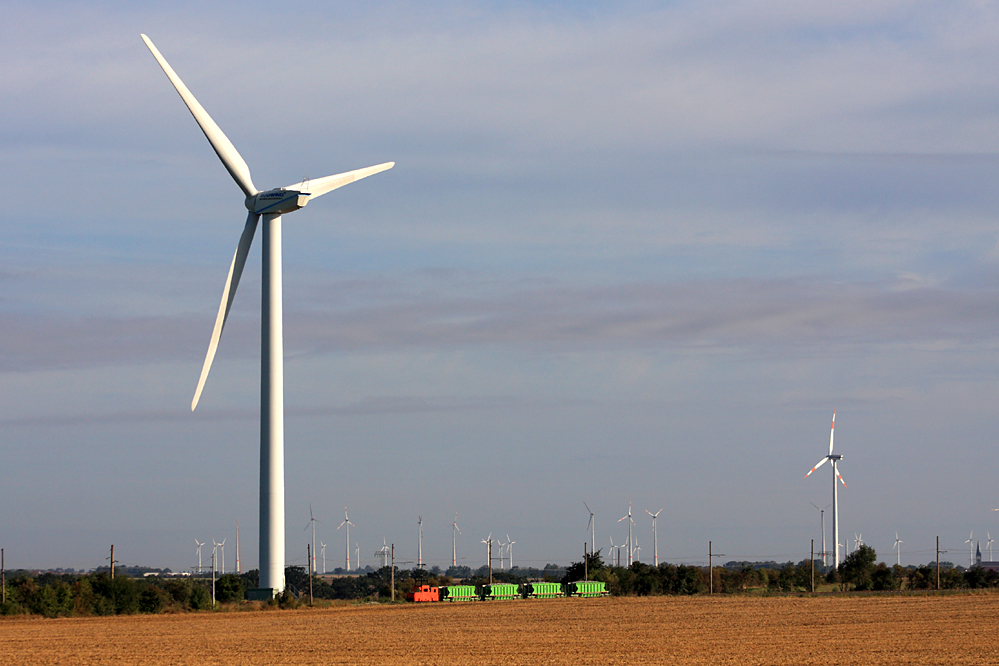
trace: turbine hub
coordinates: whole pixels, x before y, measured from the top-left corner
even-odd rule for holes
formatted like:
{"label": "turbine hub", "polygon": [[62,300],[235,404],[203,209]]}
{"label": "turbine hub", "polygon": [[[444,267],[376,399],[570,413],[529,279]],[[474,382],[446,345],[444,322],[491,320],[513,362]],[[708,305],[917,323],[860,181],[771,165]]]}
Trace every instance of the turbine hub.
{"label": "turbine hub", "polygon": [[292,212],[305,206],[309,199],[310,193],[276,188],[247,197],[245,201],[246,208],[251,212],[257,214],[273,214],[280,215]]}

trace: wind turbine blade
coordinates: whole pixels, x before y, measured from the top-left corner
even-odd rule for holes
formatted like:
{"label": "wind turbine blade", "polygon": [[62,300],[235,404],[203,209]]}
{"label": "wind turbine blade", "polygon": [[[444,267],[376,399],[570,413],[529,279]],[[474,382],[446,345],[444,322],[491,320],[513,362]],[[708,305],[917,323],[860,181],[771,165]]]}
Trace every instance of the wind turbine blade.
{"label": "wind turbine blade", "polygon": [[258,192],[252,182],[249,169],[246,163],[228,138],[200,104],[146,35],[142,33],[141,37],[168,77],[196,120],[218,156],[228,171],[247,197],[252,196]]}
{"label": "wind turbine blade", "polygon": [[239,282],[258,222],[259,214],[249,213],[229,270],[218,313],[200,378],[192,401],[191,408],[193,412],[197,406],[215,355],[220,337],[230,309]]}
{"label": "wind turbine blade", "polygon": [[842,483],[844,487],[847,487],[847,485],[843,479],[837,468],[836,475],[840,481]]}
{"label": "wind turbine blade", "polygon": [[829,457],[824,457],[806,474],[806,478],[829,460]]}
{"label": "wind turbine blade", "polygon": [[832,420],[829,449],[829,455],[832,455],[833,449],[833,443],[835,422],[836,408],[834,408],[834,412]]}
{"label": "wind turbine blade", "polygon": [[352,183],[364,178],[392,168],[396,163],[389,162],[378,165],[311,180],[307,180],[288,186],[282,189],[306,192],[310,195],[311,200],[333,190]]}

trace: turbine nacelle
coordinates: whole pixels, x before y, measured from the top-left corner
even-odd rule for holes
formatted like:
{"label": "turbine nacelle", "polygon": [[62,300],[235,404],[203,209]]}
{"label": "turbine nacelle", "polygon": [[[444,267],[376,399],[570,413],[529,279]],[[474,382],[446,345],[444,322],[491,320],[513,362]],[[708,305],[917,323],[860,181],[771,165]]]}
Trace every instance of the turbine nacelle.
{"label": "turbine nacelle", "polygon": [[311,193],[281,188],[277,188],[263,192],[259,192],[251,196],[246,197],[245,204],[247,210],[254,214],[260,215],[267,214],[281,215],[289,213],[304,207],[308,203]]}

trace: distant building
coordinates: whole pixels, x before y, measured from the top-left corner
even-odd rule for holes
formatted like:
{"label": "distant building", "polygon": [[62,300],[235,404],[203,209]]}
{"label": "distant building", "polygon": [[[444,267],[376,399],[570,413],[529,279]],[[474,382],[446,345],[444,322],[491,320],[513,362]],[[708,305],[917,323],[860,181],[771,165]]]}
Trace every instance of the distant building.
{"label": "distant building", "polygon": [[999,571],[999,561],[983,561],[979,542],[976,547],[976,554],[975,558],[976,566],[980,567],[986,570],[995,571]]}

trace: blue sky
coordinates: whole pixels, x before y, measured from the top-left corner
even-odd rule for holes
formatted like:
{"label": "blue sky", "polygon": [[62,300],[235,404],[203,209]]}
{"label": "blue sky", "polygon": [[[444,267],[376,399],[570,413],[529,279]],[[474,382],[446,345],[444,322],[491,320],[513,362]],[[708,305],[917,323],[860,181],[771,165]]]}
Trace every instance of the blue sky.
{"label": "blue sky", "polygon": [[804,559],[831,494],[829,472],[803,477],[825,451],[832,408],[838,407],[837,452],[842,453],[841,538],[859,533],[888,561],[897,530],[905,563],[929,562],[937,534],[959,564],[968,534],[999,533],[992,457],[996,439],[999,228],[995,218],[999,159],[999,10],[985,2],[911,3],[874,1],[835,4],[782,2],[562,3],[299,3],[294,14],[263,4],[12,3],[2,53],[0,163],[9,201],[0,250],[0,431],[4,454],[0,533],[9,566],[90,568],[101,564],[111,542],[124,563],[185,569],[195,564],[194,540],[231,539],[240,520],[243,567],[256,566],[260,260],[254,248],[198,412],[188,409],[243,218],[242,197],[139,37],[146,32],[244,156],[260,189],[393,160],[395,169],[335,192],[287,218],[284,224],[288,561],[304,565],[309,503],[316,510],[330,568],[342,557],[341,510],[347,504],[365,564],[385,537],[404,558],[416,558],[416,517],[424,516],[424,556],[432,565],[450,562],[450,520],[458,511],[460,559],[478,566],[487,533],[515,538],[518,565],[571,561],[587,539],[585,501],[596,511],[598,547],[627,537],[621,518],[633,501],[643,561],[651,559],[651,522],[643,509],[658,510],[660,558],[705,563],[708,539],[731,559]]}

